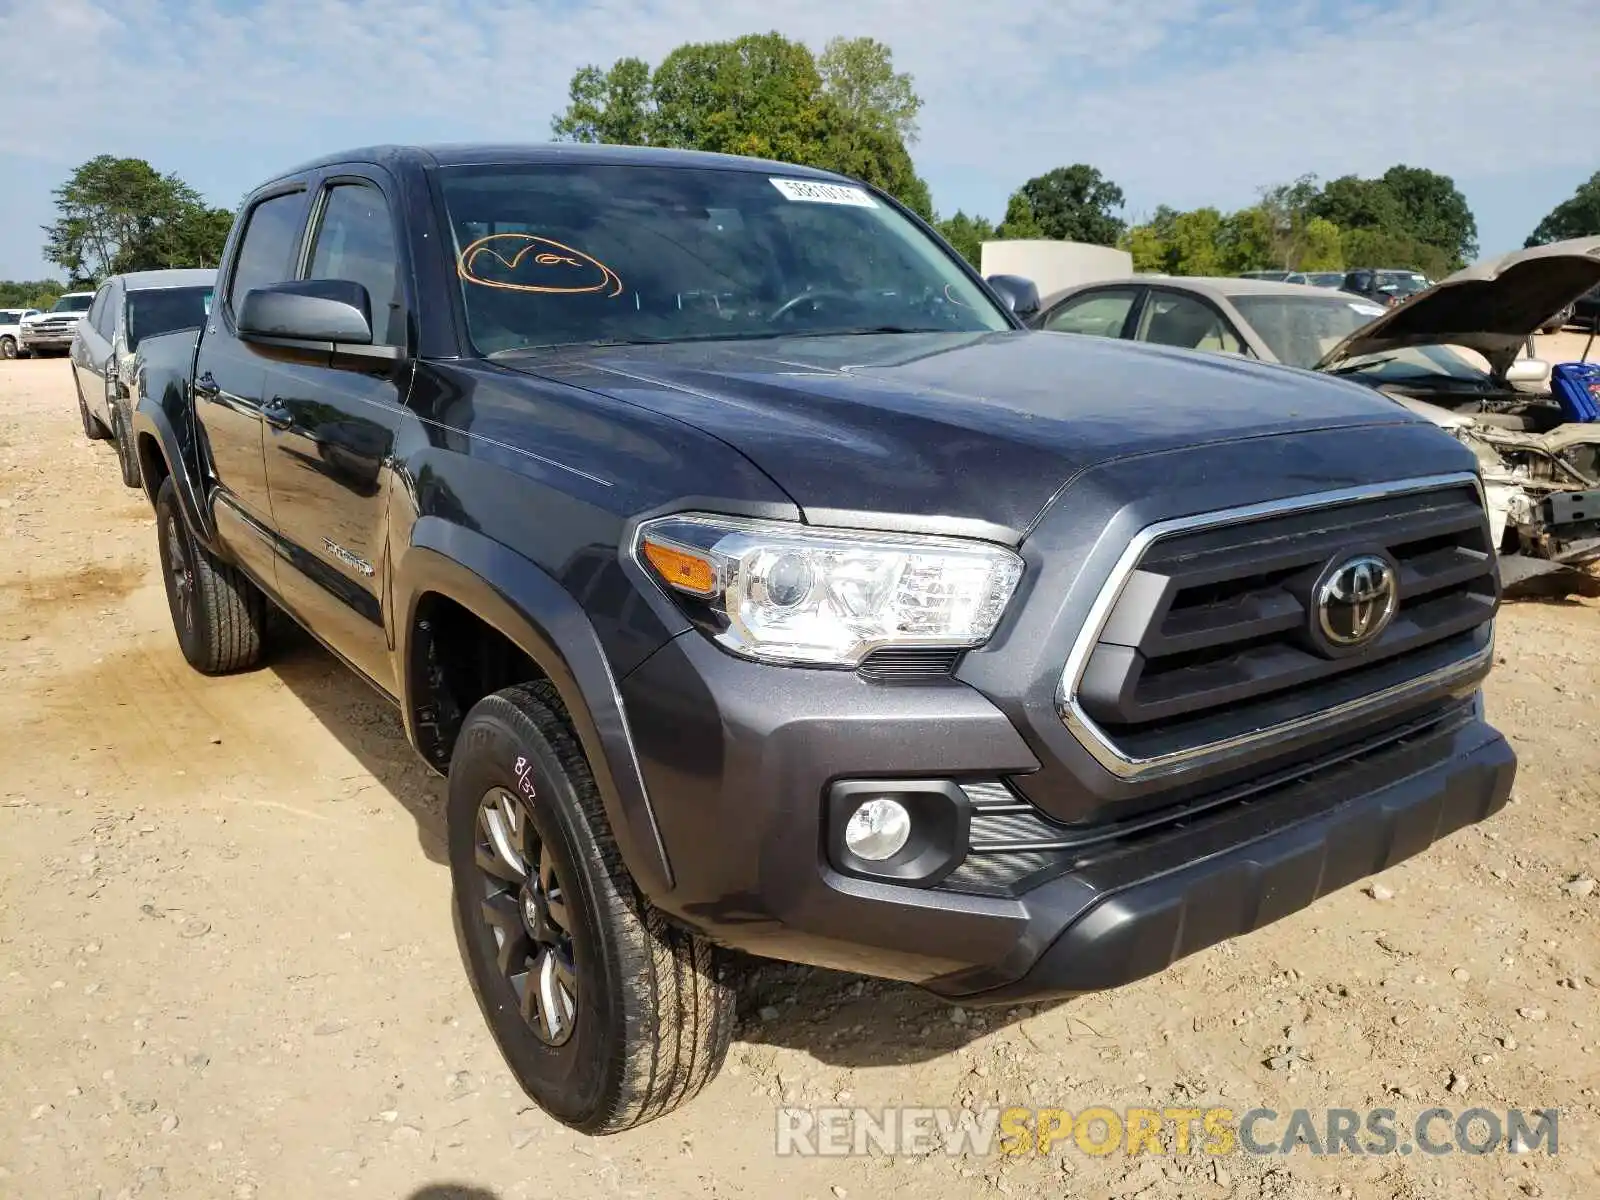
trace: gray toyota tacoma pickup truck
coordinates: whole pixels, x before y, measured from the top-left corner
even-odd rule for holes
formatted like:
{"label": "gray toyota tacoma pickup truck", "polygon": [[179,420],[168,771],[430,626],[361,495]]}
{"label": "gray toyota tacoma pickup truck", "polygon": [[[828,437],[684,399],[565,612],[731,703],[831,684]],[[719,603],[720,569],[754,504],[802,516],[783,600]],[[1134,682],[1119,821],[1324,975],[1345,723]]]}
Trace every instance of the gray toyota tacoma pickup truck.
{"label": "gray toyota tacoma pickup truck", "polygon": [[[625,148],[459,146],[348,151],[286,172],[251,193],[230,236],[205,328],[145,341],[132,424],[179,644],[199,671],[243,670],[263,659],[268,606],[283,610],[395,704],[417,752],[448,780],[448,849],[463,956],[489,1028],[528,1094],[564,1123],[606,1133],[661,1115],[697,1092],[722,1062],[735,1015],[731,950],[909,981],[966,1006],[1036,1000],[1116,987],[1289,914],[1494,812],[1508,799],[1516,759],[1482,712],[1500,589],[1475,459],[1450,436],[1369,388],[1290,369],[1025,328],[1026,286],[985,280],[894,199],[847,178],[774,162]],[[307,893],[306,909],[360,900]]]}

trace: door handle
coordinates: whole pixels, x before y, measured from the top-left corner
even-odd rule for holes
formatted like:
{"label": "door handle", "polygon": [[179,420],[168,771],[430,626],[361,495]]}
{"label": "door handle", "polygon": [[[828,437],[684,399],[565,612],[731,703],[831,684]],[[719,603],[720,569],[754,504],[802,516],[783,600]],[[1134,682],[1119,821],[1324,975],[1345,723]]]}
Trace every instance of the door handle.
{"label": "door handle", "polygon": [[293,426],[293,415],[279,398],[274,397],[271,401],[262,407],[261,414],[267,425],[276,430],[287,430]]}
{"label": "door handle", "polygon": [[220,394],[220,389],[209,370],[195,379],[194,390],[197,397],[206,400],[216,400]]}

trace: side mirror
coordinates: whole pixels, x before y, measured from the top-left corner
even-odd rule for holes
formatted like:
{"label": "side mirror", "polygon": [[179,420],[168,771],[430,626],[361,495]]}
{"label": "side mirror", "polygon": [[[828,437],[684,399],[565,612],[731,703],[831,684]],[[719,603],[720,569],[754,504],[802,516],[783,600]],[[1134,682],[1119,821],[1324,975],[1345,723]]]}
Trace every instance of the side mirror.
{"label": "side mirror", "polygon": [[1540,387],[1548,383],[1551,372],[1551,365],[1547,362],[1534,358],[1522,358],[1513,361],[1505,373],[1505,382],[1512,387],[1517,385]]}
{"label": "side mirror", "polygon": [[301,280],[251,290],[245,295],[235,319],[239,337],[263,350],[291,357],[323,357],[368,360],[392,360],[400,358],[400,347],[372,344],[371,307],[368,293],[363,285],[346,280]]}
{"label": "side mirror", "polygon": [[998,274],[987,277],[987,282],[1015,315],[1025,320],[1037,314],[1040,307],[1040,299],[1036,285],[1031,279],[1017,275]]}

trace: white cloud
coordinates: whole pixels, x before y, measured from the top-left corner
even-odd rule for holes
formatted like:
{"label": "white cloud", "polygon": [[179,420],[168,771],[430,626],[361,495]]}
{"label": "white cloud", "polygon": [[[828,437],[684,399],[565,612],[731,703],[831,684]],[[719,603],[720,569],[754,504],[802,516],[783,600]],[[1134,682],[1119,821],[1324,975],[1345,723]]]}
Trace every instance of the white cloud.
{"label": "white cloud", "polygon": [[[574,68],[631,53],[654,61],[677,43],[776,29],[819,46],[831,34],[871,34],[889,43],[926,100],[916,157],[942,208],[978,207],[998,216],[1008,190],[1031,174],[1070,161],[1091,161],[1123,185],[1134,205],[1247,202],[1258,185],[1302,173],[1374,172],[1402,160],[1470,179],[1535,168],[1592,168],[1600,93],[1588,84],[1600,55],[1600,27],[1590,0],[1547,0],[1536,9],[1499,0],[1405,0],[1356,7],[1254,0],[1016,0],[991,6],[953,0],[460,0],[443,5],[394,0],[50,0],[0,8],[0,43],[9,49],[0,84],[0,157],[43,159],[68,167],[100,151],[139,154],[183,175],[229,206],[263,174],[328,150],[380,140],[544,140]],[[1528,224],[1563,197],[1537,198]],[[16,258],[3,227],[0,258]]]}

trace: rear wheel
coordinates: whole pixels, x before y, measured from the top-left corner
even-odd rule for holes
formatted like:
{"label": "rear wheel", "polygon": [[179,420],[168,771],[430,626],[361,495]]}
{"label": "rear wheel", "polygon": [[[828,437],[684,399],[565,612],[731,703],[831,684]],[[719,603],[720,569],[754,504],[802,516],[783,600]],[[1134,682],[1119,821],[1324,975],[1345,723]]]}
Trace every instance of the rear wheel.
{"label": "rear wheel", "polygon": [[219,674],[251,667],[260,659],[267,606],[265,595],[237,569],[215,558],[194,538],[181,511],[176,485],[170,475],[162,484],[156,499],[158,550],[174,627],[186,660],[205,674]]}
{"label": "rear wheel", "polygon": [[87,406],[81,388],[81,384],[74,369],[73,378],[84,435],[88,440],[106,440],[110,435],[98,419],[91,414]]}
{"label": "rear wheel", "polygon": [[447,825],[457,924],[478,1003],[507,1063],[526,1092],[555,1119],[589,1133],[613,1133],[664,1115],[697,1094],[721,1067],[733,1028],[734,998],[722,954],[708,942],[671,924],[641,894],[624,867],[586,760],[565,721],[560,701],[549,683],[508,688],[475,704],[462,725],[450,767]]}
{"label": "rear wheel", "polygon": [[122,480],[127,487],[139,488],[142,482],[141,471],[132,435],[129,414],[116,401],[109,401],[109,408],[113,422],[113,434]]}

